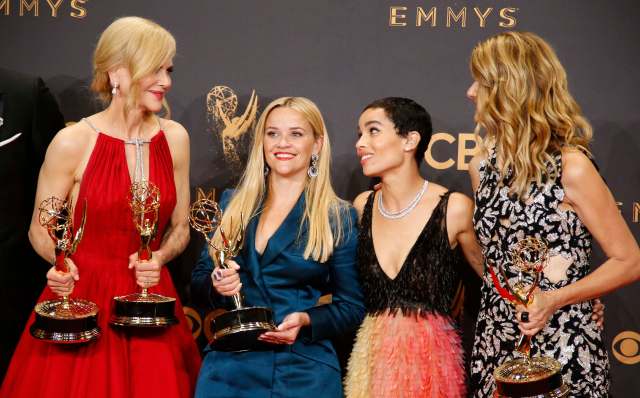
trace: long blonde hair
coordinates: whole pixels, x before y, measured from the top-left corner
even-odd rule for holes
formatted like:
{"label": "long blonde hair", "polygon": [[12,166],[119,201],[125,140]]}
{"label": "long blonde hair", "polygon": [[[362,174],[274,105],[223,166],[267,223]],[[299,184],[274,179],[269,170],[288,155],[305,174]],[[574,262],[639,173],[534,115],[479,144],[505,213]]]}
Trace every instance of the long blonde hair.
{"label": "long blonde hair", "polygon": [[[92,90],[97,93],[103,103],[108,104],[112,99],[111,86],[108,72],[114,68],[125,67],[131,75],[131,89],[126,100],[125,113],[135,108],[140,93],[139,84],[140,79],[156,72],[164,63],[173,58],[176,52],[176,43],[174,37],[165,29],[153,21],[139,17],[122,17],[111,23],[101,35],[95,49],[93,60],[93,80],[91,86]],[[163,105],[167,118],[170,114],[168,103],[163,98]]]}
{"label": "long blonde hair", "polygon": [[[264,174],[265,165],[264,152],[264,137],[267,117],[275,108],[286,107],[301,113],[312,127],[315,139],[322,138],[323,143],[319,153],[318,174],[316,178],[307,178],[304,193],[306,199],[304,213],[300,228],[306,221],[308,225],[308,239],[304,252],[304,258],[310,257],[319,262],[326,262],[333,252],[334,248],[343,237],[341,217],[347,217],[348,203],[338,198],[332,187],[330,175],[331,163],[331,145],[321,113],[313,102],[303,97],[282,97],[271,102],[262,113],[255,128],[252,146],[245,171],[232,198],[225,211],[221,224],[225,232],[231,237],[237,237],[240,231],[240,214],[243,214],[243,227],[245,231],[252,217],[258,216],[258,210],[267,193],[267,186]],[[221,247],[222,241],[219,232],[214,235],[213,242],[217,247]]]}
{"label": "long blonde hair", "polygon": [[491,146],[499,153],[501,180],[505,178],[509,170],[513,170],[513,178],[510,183],[511,192],[522,199],[533,180],[540,186],[544,181],[556,179],[559,174],[552,156],[566,146],[579,148],[587,152],[592,136],[592,127],[582,115],[581,109],[569,92],[566,73],[553,49],[541,38],[533,33],[509,31],[496,35],[478,44],[472,52],[470,63],[471,74],[478,83],[476,121],[476,135],[483,129],[487,132],[484,150]]}

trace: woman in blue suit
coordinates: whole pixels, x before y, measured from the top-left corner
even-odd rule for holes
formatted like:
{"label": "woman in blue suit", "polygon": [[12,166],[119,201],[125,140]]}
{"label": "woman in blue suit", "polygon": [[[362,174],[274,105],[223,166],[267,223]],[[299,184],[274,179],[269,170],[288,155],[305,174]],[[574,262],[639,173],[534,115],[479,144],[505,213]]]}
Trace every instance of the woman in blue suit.
{"label": "woman in blue suit", "polygon": [[[258,121],[247,167],[237,189],[223,194],[221,205],[224,211],[222,227],[232,238],[240,232],[240,213],[252,217],[244,217],[245,243],[238,257],[228,261],[229,269],[214,268],[206,247],[192,275],[192,292],[195,299],[214,307],[224,306],[224,298],[233,295],[241,289],[247,306],[265,306],[273,309],[278,331],[264,333],[259,339],[272,345],[272,350],[237,353],[208,350],[197,383],[196,397],[300,397],[327,398],[343,396],[339,363],[329,338],[356,330],[365,314],[355,265],[357,240],[357,215],[350,205],[336,196],[330,184],[330,142],[322,116],[314,103],[302,97],[283,97],[269,104]],[[332,293],[332,303],[317,306],[318,298],[325,293]],[[219,248],[221,237],[217,234],[212,238]]]}

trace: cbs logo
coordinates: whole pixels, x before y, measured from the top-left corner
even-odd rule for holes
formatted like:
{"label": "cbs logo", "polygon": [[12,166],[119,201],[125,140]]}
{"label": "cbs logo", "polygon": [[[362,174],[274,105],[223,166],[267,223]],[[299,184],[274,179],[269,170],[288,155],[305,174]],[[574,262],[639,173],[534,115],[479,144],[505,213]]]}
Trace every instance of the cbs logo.
{"label": "cbs logo", "polygon": [[199,313],[194,309],[185,305],[183,309],[187,322],[189,330],[190,330],[195,341],[203,331],[206,339],[209,344],[213,339],[213,334],[210,327],[206,326],[211,324],[212,319],[224,312],[226,312],[222,309],[217,309],[212,311],[208,313],[203,321]]}
{"label": "cbs logo", "polygon": [[[456,135],[446,132],[435,132],[431,138],[424,157],[427,164],[433,168],[439,170],[444,170],[456,166],[457,170],[468,170],[468,163],[471,159],[479,150],[479,144],[478,139],[474,133],[460,133]],[[443,157],[442,152],[441,145],[456,145],[457,159]],[[435,145],[440,149],[433,149]]]}
{"label": "cbs logo", "polygon": [[189,330],[191,331],[194,340],[198,338],[202,331],[202,320],[200,314],[194,309],[184,305],[183,309],[187,322]]}
{"label": "cbs logo", "polygon": [[616,336],[613,340],[612,345],[612,351],[617,360],[626,365],[632,365],[640,363],[640,334],[633,331],[624,331]]}

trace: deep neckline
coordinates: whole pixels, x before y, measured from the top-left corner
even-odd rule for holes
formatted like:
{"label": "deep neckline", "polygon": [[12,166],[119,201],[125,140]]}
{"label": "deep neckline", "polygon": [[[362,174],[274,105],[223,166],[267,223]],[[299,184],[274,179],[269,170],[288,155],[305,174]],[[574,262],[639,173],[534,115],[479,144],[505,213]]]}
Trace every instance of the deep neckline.
{"label": "deep neckline", "polygon": [[257,217],[256,216],[255,229],[253,243],[253,249],[260,259],[265,253],[266,253],[272,240],[284,226],[286,224],[291,221],[289,217],[293,217],[294,213],[299,205],[301,200],[304,195],[304,190],[296,200],[293,205],[289,211],[274,231],[269,237],[266,241],[265,245],[262,252],[258,251],[256,244],[256,239],[264,207],[261,204]]}
{"label": "deep neckline", "polygon": [[[115,137],[103,132],[99,131],[98,130],[98,135],[105,137],[112,140],[120,142],[124,144],[126,143],[126,140],[125,140],[121,138]],[[164,135],[164,131],[160,128],[154,135],[150,137],[148,141],[152,142],[161,136]]]}
{"label": "deep neckline", "polygon": [[[125,145],[127,145],[127,141],[123,139],[116,137],[110,135],[100,131],[99,130],[98,135],[106,138],[115,142],[122,144],[122,154],[123,160],[126,166],[126,173],[128,177],[128,181],[130,185],[133,184],[134,178],[131,173],[131,170],[129,170],[129,165],[127,161],[126,153],[125,149]],[[155,143],[156,139],[158,139],[164,136],[164,131],[160,128],[157,133],[148,139],[149,146],[148,169],[148,176],[143,176],[149,181],[151,181],[151,170],[152,166],[151,157],[151,144]]]}
{"label": "deep neckline", "polygon": [[373,236],[373,203],[375,199],[376,192],[373,192],[370,197],[370,205],[369,203],[370,214],[369,233],[371,240],[371,245],[377,268],[385,277],[390,282],[396,281],[407,266],[408,261],[412,256],[416,248],[418,243],[426,232],[428,227],[430,226],[435,215],[446,195],[446,193],[440,196],[438,201],[432,210],[429,218],[424,225],[421,230],[404,259],[396,275],[392,278],[389,276],[380,263],[377,253],[375,242]]}

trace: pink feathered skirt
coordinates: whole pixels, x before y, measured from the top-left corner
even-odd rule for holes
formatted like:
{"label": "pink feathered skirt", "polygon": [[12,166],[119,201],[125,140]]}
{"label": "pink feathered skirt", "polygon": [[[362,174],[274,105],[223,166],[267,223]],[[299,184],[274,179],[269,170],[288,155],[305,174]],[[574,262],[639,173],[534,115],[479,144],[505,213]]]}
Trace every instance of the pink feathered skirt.
{"label": "pink feathered skirt", "polygon": [[345,381],[345,394],[347,398],[369,398],[464,397],[466,393],[465,376],[462,345],[458,332],[448,317],[430,314],[425,316],[404,316],[400,311],[393,315],[386,313],[379,315],[367,315],[360,328],[348,365],[347,375]]}

